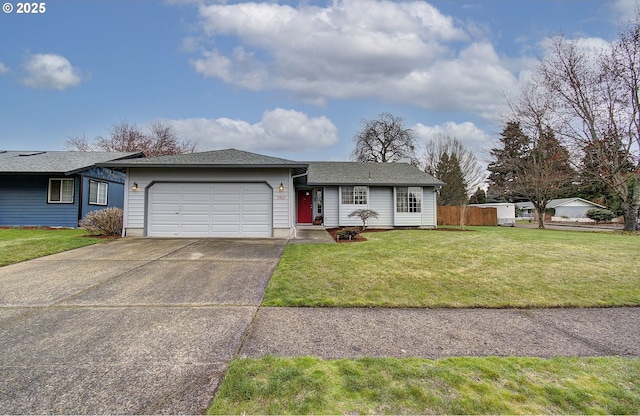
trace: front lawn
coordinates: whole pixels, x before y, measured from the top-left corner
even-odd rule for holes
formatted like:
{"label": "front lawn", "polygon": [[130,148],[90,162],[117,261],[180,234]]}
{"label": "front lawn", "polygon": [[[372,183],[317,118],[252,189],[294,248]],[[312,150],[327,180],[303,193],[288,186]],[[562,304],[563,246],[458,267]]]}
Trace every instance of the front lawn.
{"label": "front lawn", "polygon": [[416,307],[591,307],[640,305],[640,241],[639,237],[607,233],[577,232],[497,227],[472,227],[470,232],[457,232],[434,230],[400,230],[365,234],[368,241],[360,243],[334,244],[288,245],[269,285],[264,300],[264,305],[273,306]]}
{"label": "front lawn", "polygon": [[101,241],[100,239],[87,237],[87,232],[83,230],[61,229],[25,229],[13,228],[11,229],[0,229],[0,266],[11,264],[88,245],[94,244]]}
{"label": "front lawn", "polygon": [[209,414],[637,414],[640,410],[640,360],[619,358],[452,358],[436,360],[416,359],[365,358],[354,360],[324,360],[316,358],[282,358],[266,357],[259,359],[241,359],[232,363],[209,410]]}

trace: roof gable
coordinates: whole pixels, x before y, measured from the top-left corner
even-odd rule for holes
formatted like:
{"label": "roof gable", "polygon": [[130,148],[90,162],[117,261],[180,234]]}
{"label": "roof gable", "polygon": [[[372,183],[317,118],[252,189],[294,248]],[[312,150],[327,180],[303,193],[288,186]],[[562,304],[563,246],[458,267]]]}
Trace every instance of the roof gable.
{"label": "roof gable", "polygon": [[382,186],[442,186],[444,183],[414,166],[407,163],[349,162],[309,162],[307,184],[312,185],[359,185]]}
{"label": "roof gable", "polygon": [[606,208],[605,206],[601,205],[585,199],[578,197],[571,198],[563,198],[550,200],[547,205],[548,208],[556,208],[556,207],[568,204],[572,202],[581,202],[585,204],[595,206],[595,207]]}
{"label": "roof gable", "polygon": [[92,152],[70,151],[0,151],[0,173],[58,173],[69,174],[81,171],[92,167],[97,164],[114,160],[139,157],[145,156],[140,152]]}
{"label": "roof gable", "polygon": [[122,161],[116,161],[102,164],[103,166],[116,167],[301,167],[306,165],[299,162],[239,150],[231,148],[230,149],[162,156],[156,157]]}

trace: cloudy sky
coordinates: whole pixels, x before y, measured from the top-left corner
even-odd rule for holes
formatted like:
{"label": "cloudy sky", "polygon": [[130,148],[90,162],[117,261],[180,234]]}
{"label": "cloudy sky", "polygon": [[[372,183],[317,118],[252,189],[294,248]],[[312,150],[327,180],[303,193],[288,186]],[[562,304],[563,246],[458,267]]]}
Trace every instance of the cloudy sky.
{"label": "cloudy sky", "polygon": [[43,2],[39,13],[18,13],[18,2],[5,0],[0,20],[0,150],[64,150],[68,137],[107,135],[112,125],[124,122],[145,126],[159,119],[174,126],[181,138],[195,140],[200,151],[232,147],[297,160],[349,160],[353,137],[364,121],[386,111],[403,118],[406,126],[416,130],[421,144],[439,132],[459,138],[482,159],[497,138],[505,98],[544,50],[545,40],[563,31],[569,39],[583,38],[590,41],[615,39],[619,22],[633,15],[638,0],[599,1],[595,0],[475,0],[394,1],[362,0],[307,1],[101,0],[59,0]]}

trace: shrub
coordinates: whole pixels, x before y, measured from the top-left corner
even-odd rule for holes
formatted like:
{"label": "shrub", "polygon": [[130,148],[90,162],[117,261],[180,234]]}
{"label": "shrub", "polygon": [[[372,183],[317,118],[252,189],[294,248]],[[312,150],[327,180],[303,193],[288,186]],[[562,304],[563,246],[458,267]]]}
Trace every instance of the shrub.
{"label": "shrub", "polygon": [[350,240],[354,238],[358,233],[359,235],[359,230],[355,228],[346,228],[336,233],[338,234],[337,235],[338,239],[346,239]]}
{"label": "shrub", "polygon": [[615,214],[611,211],[607,209],[594,208],[587,211],[586,216],[591,219],[597,222],[608,222],[615,218]]}
{"label": "shrub", "polygon": [[117,236],[121,235],[123,227],[123,212],[121,208],[111,207],[99,210],[95,210],[87,214],[79,223],[80,227],[86,230],[93,235]]}
{"label": "shrub", "polygon": [[361,219],[363,224],[362,229],[365,230],[367,221],[370,218],[378,218],[378,213],[375,211],[368,209],[360,209],[354,211],[348,215],[349,218],[357,216]]}

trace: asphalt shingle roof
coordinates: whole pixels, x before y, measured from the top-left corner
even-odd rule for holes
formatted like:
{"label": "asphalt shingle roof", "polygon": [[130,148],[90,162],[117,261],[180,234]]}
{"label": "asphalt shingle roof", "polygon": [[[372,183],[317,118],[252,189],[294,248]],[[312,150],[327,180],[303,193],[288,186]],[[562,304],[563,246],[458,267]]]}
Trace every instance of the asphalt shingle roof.
{"label": "asphalt shingle roof", "polygon": [[304,167],[306,164],[285,159],[267,156],[235,149],[224,149],[204,152],[162,156],[150,158],[135,159],[120,161],[116,161],[100,164],[104,166],[117,168],[132,167],[244,167],[251,166],[256,167],[260,166],[269,167]]}
{"label": "asphalt shingle roof", "polygon": [[155,168],[159,167],[174,168],[200,167],[204,168],[211,167],[231,168],[264,167],[308,168],[307,184],[312,185],[354,185],[403,186],[442,186],[444,183],[413,166],[406,163],[341,162],[299,162],[233,149],[225,149],[203,152],[106,162],[98,165],[115,168]]}
{"label": "asphalt shingle roof", "polygon": [[307,184],[312,185],[359,185],[382,186],[442,186],[444,183],[414,166],[407,163],[386,163],[364,162],[309,162]]}
{"label": "asphalt shingle roof", "polygon": [[63,173],[68,174],[89,168],[99,163],[105,162],[117,159],[142,156],[141,152],[92,152],[70,151],[0,151],[0,173]]}

